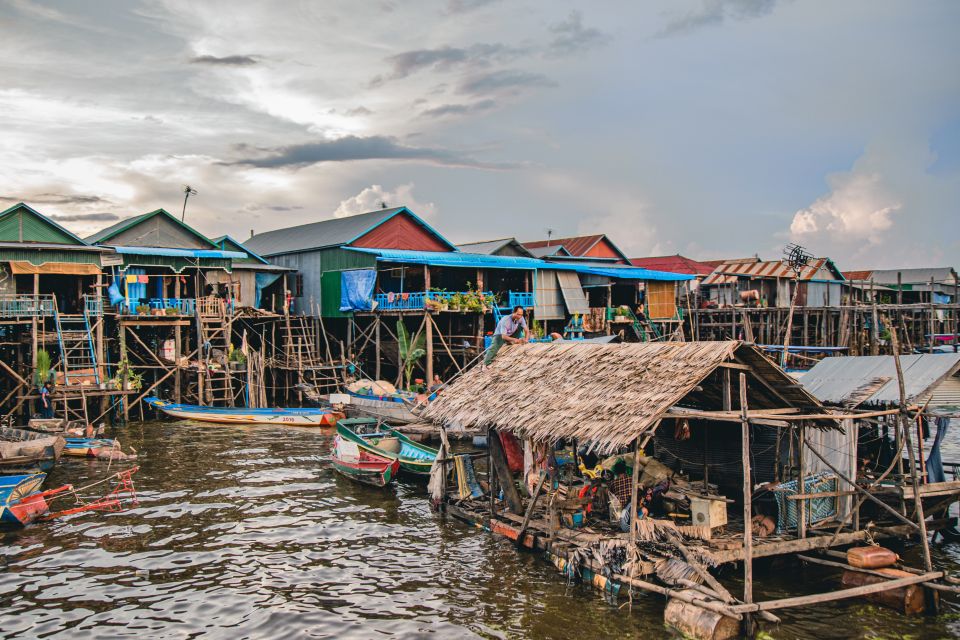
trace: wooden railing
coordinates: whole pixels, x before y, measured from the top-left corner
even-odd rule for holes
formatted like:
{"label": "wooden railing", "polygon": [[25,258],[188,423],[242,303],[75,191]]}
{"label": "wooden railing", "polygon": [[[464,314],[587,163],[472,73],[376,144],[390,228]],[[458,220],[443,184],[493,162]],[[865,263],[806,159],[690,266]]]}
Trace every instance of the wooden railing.
{"label": "wooden railing", "polygon": [[0,294],[0,318],[18,318],[51,317],[55,315],[55,300],[53,295],[45,294],[41,295],[21,294]]}

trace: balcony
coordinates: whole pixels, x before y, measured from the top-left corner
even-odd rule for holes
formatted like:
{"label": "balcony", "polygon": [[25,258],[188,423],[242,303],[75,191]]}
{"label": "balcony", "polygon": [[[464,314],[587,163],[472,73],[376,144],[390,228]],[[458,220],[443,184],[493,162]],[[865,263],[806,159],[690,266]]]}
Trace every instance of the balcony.
{"label": "balcony", "polygon": [[[479,312],[476,308],[477,292],[428,291],[430,292],[380,293],[374,295],[377,311],[408,311],[423,310],[429,300],[444,306],[441,310],[454,311],[469,311],[472,305],[472,311]],[[509,292],[509,299],[512,304],[524,304],[532,307],[533,294]],[[489,301],[495,297],[491,291],[482,292],[487,309],[492,306]],[[521,302],[514,303],[515,295],[521,300],[527,300],[528,304]]]}
{"label": "balcony", "polygon": [[[150,315],[160,315],[157,310],[163,311],[162,315],[185,316],[191,316],[195,315],[196,309],[196,300],[193,298],[132,298],[121,302],[118,306],[118,311],[123,314],[128,315],[138,315],[138,308],[144,306],[148,307]],[[166,311],[170,309],[174,311]]]}
{"label": "balcony", "polygon": [[0,294],[0,318],[9,319],[23,319],[49,317],[54,316],[56,305],[54,297],[48,294],[34,296],[27,294]]}
{"label": "balcony", "polygon": [[535,294],[532,292],[518,292],[510,291],[508,294],[508,307],[511,310],[517,306],[521,306],[525,308],[531,308],[535,306]]}

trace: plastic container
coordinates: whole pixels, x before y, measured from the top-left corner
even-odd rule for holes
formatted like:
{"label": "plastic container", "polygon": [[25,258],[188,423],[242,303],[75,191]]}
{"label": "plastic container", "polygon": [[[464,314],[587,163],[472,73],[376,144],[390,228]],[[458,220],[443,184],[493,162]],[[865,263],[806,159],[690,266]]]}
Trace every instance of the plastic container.
{"label": "plastic container", "polygon": [[869,546],[865,547],[856,547],[852,548],[847,551],[847,560],[848,564],[854,567],[868,569],[878,569],[892,566],[899,560],[899,556],[891,550],[878,546]]}

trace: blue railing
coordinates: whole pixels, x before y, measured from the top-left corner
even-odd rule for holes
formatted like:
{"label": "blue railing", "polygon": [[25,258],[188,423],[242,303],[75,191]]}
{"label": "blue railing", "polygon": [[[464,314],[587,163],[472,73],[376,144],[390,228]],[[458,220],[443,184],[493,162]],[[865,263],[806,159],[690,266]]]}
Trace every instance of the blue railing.
{"label": "blue railing", "polygon": [[52,295],[32,295],[4,294],[0,297],[0,317],[11,318],[53,317],[55,310],[55,302]]}
{"label": "blue railing", "polygon": [[125,300],[118,305],[118,310],[122,313],[132,315],[137,315],[137,308],[144,305],[148,307],[152,310],[156,309],[165,310],[171,308],[176,309],[176,315],[184,315],[191,316],[195,314],[196,302],[194,298],[152,298],[148,299],[134,298],[130,298],[129,300]]}
{"label": "blue railing", "polygon": [[84,313],[89,317],[100,317],[103,313],[102,297],[91,295],[83,295],[84,301]]}
{"label": "blue railing", "polygon": [[[429,292],[419,292],[397,293],[390,294],[380,293],[374,295],[374,299],[377,304],[377,309],[382,311],[407,310],[423,310],[427,300],[434,300],[452,306],[455,302],[455,296],[464,296],[470,293],[476,294],[476,292],[463,292],[431,291]],[[483,292],[484,298],[493,298],[493,292]]]}
{"label": "blue railing", "polygon": [[518,292],[510,291],[508,296],[509,306],[512,309],[517,306],[522,306],[526,308],[530,308],[535,306],[535,294],[531,292]]}

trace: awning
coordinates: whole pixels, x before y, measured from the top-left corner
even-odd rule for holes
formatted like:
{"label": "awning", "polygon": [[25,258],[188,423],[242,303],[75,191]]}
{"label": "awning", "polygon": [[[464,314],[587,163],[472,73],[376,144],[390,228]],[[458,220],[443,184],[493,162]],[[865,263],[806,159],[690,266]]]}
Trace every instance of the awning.
{"label": "awning", "polygon": [[118,254],[133,255],[144,255],[174,257],[199,258],[234,259],[242,259],[248,257],[246,253],[233,251],[219,250],[188,249],[157,247],[143,247],[111,246]]}
{"label": "awning", "polygon": [[101,273],[100,267],[94,264],[55,262],[50,262],[39,265],[35,265],[27,261],[10,261],[11,273],[16,274],[38,274],[61,275],[97,275]]}
{"label": "awning", "polygon": [[589,314],[590,310],[588,301],[583,291],[579,277],[575,272],[565,271],[559,271],[557,274],[557,279],[569,314]]}
{"label": "awning", "polygon": [[540,320],[565,319],[564,308],[557,280],[557,272],[552,270],[545,270],[537,272],[535,280],[535,301],[534,316]]}

